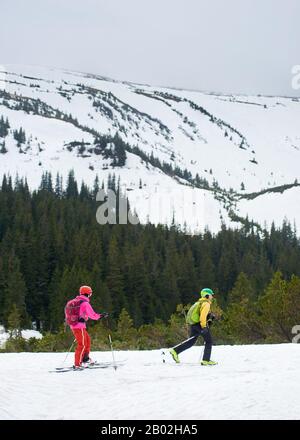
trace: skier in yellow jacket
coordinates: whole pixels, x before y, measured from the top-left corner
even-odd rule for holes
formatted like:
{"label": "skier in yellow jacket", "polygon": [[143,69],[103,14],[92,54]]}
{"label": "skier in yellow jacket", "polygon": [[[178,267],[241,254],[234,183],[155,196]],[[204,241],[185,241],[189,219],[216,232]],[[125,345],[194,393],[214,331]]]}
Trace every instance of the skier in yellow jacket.
{"label": "skier in yellow jacket", "polygon": [[202,336],[205,342],[205,346],[201,365],[210,366],[215,365],[218,363],[211,360],[212,343],[212,339],[208,323],[210,315],[210,310],[214,292],[208,288],[203,288],[200,293],[201,298],[190,309],[187,315],[187,322],[190,326],[190,337],[186,340],[172,348],[169,351],[176,363],[180,363],[178,354],[194,345],[200,335]]}

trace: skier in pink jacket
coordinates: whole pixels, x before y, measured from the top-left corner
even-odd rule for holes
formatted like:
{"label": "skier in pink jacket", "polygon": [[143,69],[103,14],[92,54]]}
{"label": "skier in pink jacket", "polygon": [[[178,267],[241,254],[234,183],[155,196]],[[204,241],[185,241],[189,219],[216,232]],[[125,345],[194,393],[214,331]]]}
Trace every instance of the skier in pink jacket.
{"label": "skier in pink jacket", "polygon": [[81,301],[79,312],[79,317],[78,322],[70,326],[71,329],[77,342],[77,346],[75,352],[75,362],[74,369],[80,369],[83,362],[91,364],[94,362],[90,358],[89,353],[90,355],[91,340],[89,335],[86,329],[86,322],[88,319],[97,320],[108,316],[108,313],[99,314],[94,311],[90,304],[90,298],[92,294],[92,289],[88,286],[82,286],[79,291],[80,295],[76,297],[76,300]]}

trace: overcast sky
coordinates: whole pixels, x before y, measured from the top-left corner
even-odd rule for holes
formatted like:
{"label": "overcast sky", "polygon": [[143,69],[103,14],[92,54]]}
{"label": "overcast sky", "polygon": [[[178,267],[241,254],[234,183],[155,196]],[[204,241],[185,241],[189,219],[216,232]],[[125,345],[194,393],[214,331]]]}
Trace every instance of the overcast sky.
{"label": "overcast sky", "polygon": [[226,93],[264,94],[300,96],[300,91],[293,90],[291,69],[295,65],[300,65],[300,0],[81,0],[0,0],[0,64],[29,64],[56,67],[94,73],[128,81]]}

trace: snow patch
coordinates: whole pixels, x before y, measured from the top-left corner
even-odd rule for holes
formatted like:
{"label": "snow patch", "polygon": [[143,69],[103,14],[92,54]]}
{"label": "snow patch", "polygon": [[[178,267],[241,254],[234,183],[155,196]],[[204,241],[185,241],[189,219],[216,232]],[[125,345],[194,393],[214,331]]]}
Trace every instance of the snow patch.
{"label": "snow patch", "polygon": [[[31,338],[42,339],[43,336],[39,331],[27,329],[28,330],[23,330],[21,331],[21,335],[23,339],[28,340]],[[4,326],[0,325],[0,348],[4,348],[6,342],[9,338],[9,332],[6,332]]]}

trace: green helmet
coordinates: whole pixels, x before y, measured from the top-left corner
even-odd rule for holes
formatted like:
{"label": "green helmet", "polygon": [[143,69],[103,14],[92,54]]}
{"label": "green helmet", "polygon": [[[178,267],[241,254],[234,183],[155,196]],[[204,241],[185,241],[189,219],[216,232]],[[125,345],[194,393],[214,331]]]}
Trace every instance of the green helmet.
{"label": "green helmet", "polygon": [[206,295],[214,295],[214,292],[209,288],[205,288],[201,290],[200,294],[203,299]]}

